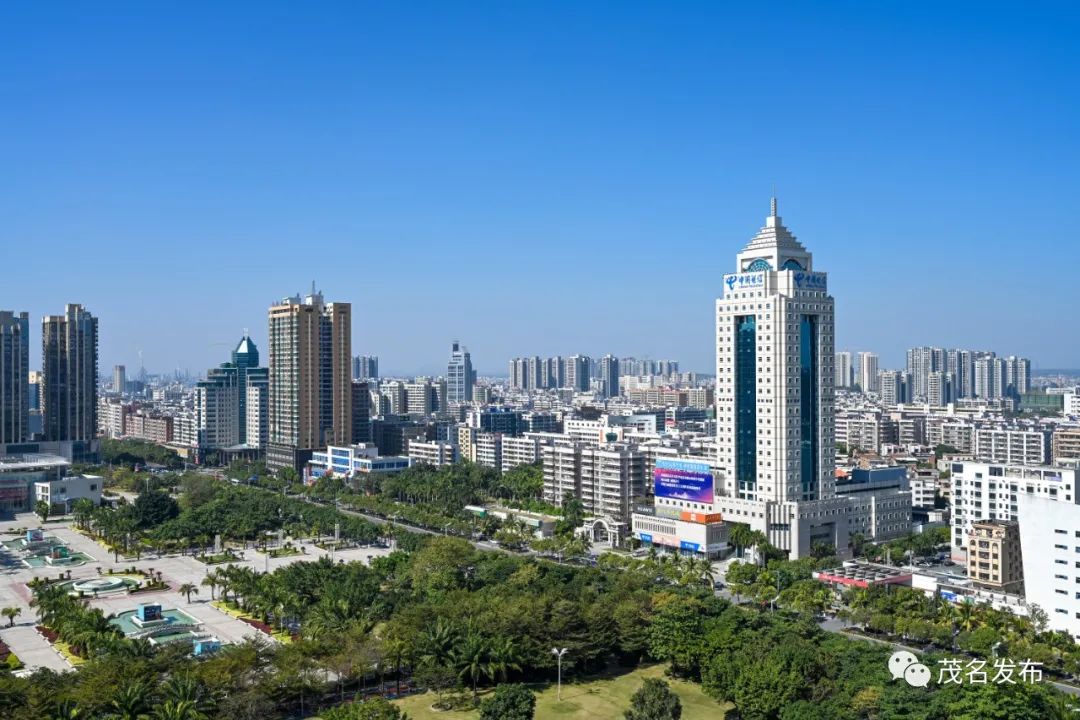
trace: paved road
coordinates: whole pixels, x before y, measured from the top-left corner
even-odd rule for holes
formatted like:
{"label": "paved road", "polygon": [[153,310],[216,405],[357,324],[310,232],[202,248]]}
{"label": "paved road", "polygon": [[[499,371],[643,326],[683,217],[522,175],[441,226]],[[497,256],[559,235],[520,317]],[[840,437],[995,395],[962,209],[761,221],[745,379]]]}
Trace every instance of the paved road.
{"label": "paved road", "polygon": [[[406,523],[369,514],[340,506],[336,506],[337,510],[341,513],[357,517],[378,525],[389,525],[413,532],[437,536],[446,535],[438,531],[419,527]],[[531,550],[520,553],[502,547],[493,542],[469,540],[475,547],[482,550],[500,552],[511,554],[533,554]],[[311,504],[330,507],[336,507],[329,503],[318,502],[304,496],[289,496],[295,499],[300,499]],[[450,537],[460,537],[455,534]]]}

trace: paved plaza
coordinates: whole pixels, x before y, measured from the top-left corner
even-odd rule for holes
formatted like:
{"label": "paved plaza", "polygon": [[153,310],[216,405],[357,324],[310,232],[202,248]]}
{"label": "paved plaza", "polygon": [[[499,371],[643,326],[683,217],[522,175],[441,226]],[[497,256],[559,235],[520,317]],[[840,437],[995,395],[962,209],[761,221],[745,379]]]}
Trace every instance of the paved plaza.
{"label": "paved plaza", "polygon": [[[115,562],[113,552],[72,528],[71,520],[47,522],[43,527],[35,514],[19,514],[14,520],[0,521],[0,538],[4,541],[19,537],[8,533],[17,529],[26,530],[42,527],[45,533],[59,538],[73,551],[84,553],[94,560],[83,565],[63,569],[55,567],[28,568],[21,562],[17,552],[0,549],[0,608],[14,606],[22,610],[13,627],[0,627],[0,637],[30,670],[43,667],[59,671],[69,670],[71,666],[35,629],[36,615],[30,604],[32,594],[26,584],[36,577],[66,577],[69,569],[72,581],[94,578],[110,569],[125,570],[133,566],[140,570],[152,570],[162,573],[162,579],[170,585],[169,590],[131,595],[124,593],[105,595],[90,601],[91,606],[100,608],[108,615],[134,609],[139,603],[159,603],[165,608],[178,608],[202,622],[204,630],[215,635],[225,643],[239,642],[248,636],[261,635],[257,630],[212,606],[210,588],[200,585],[208,572],[227,564],[208,566],[188,555],[168,554],[160,557],[145,552],[140,560],[121,557]],[[348,549],[334,553],[320,549],[305,541],[300,544],[307,552],[287,557],[272,558],[254,549],[242,550],[242,559],[230,564],[246,566],[260,572],[277,569],[296,562],[312,561],[326,556],[342,562],[362,561],[366,563],[372,558],[389,554],[389,549],[373,547]],[[198,587],[199,595],[191,595],[191,604],[176,590],[186,582]]]}

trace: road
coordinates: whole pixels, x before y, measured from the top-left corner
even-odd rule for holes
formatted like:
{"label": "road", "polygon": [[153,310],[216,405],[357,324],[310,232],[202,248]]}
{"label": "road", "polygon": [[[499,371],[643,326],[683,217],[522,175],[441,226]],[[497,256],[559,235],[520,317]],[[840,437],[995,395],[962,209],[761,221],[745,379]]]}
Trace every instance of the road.
{"label": "road", "polygon": [[[918,648],[914,648],[898,642],[869,637],[865,635],[849,632],[854,625],[836,617],[827,617],[816,624],[824,631],[887,646],[899,650],[906,650],[917,655],[922,651]],[[442,535],[443,533],[380,517],[338,506],[340,512],[361,518],[376,524],[387,524],[410,531],[434,535]],[[1044,681],[1062,692],[1080,698],[1080,687],[1052,680]],[[490,542],[472,540],[471,543],[480,550],[500,552],[511,554],[518,554]],[[726,588],[715,591],[715,595],[735,604],[735,598]],[[329,504],[316,502],[308,498],[300,498],[312,504],[325,505]]]}
{"label": "road", "polygon": [[[302,500],[310,504],[328,507],[334,507],[341,513],[360,518],[377,525],[389,525],[409,531],[436,536],[442,536],[447,534],[434,530],[428,529],[350,509],[328,503],[315,501],[307,497],[296,495],[289,495],[290,498]],[[517,555],[521,554],[530,555],[533,551],[526,551],[520,554],[502,547],[492,542],[486,541],[468,540],[478,549]],[[453,537],[461,537],[456,535],[449,535]]]}

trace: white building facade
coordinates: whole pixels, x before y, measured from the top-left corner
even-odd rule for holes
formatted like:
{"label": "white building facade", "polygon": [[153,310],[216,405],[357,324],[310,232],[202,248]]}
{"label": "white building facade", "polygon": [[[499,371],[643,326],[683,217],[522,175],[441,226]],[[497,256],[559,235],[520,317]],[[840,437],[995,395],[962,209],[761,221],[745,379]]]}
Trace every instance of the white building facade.
{"label": "white building facade", "polygon": [[834,300],[828,295],[826,274],[814,271],[811,255],[783,225],[774,201],[765,225],[737,257],[736,272],[723,276],[723,295],[716,303],[718,465],[726,472],[715,505],[727,520],[746,522],[765,533],[770,543],[796,557],[807,555],[813,542],[847,548],[849,501],[836,497],[834,471]]}
{"label": "white building facade", "polygon": [[1049,629],[1065,631],[1075,639],[1080,640],[1080,508],[1075,503],[1054,501],[1048,497],[1025,493],[1018,494],[1020,537],[1024,576],[1024,590],[1027,603],[1037,605],[1047,613]]}
{"label": "white building facade", "polygon": [[951,463],[953,554],[957,559],[965,559],[964,548],[968,547],[968,535],[972,522],[986,519],[1019,520],[1019,498],[1026,495],[1068,505],[1077,505],[1076,468],[1011,465],[964,461]]}

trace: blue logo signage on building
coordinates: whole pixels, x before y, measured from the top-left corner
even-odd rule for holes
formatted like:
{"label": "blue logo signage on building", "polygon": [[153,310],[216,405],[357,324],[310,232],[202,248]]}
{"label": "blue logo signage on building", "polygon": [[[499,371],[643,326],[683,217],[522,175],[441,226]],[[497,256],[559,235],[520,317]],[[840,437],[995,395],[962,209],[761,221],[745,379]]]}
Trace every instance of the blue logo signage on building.
{"label": "blue logo signage on building", "polygon": [[799,272],[794,272],[793,277],[796,288],[802,289],[823,290],[827,290],[827,276],[823,273]]}
{"label": "blue logo signage on building", "polygon": [[687,541],[680,541],[680,550],[687,550],[695,552],[699,552],[700,544]]}
{"label": "blue logo signage on building", "polygon": [[724,281],[729,291],[756,288],[763,288],[765,283],[764,273],[760,272],[755,272],[751,273],[741,273],[725,275]]}
{"label": "blue logo signage on building", "polygon": [[639,539],[643,542],[647,542],[652,543],[652,535],[648,533],[641,532],[639,535]]}

